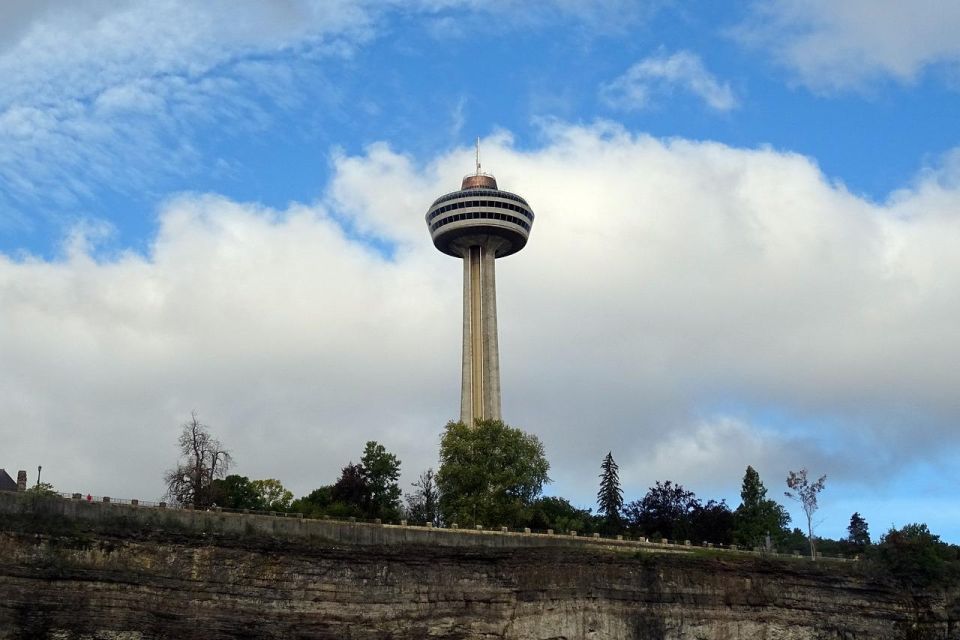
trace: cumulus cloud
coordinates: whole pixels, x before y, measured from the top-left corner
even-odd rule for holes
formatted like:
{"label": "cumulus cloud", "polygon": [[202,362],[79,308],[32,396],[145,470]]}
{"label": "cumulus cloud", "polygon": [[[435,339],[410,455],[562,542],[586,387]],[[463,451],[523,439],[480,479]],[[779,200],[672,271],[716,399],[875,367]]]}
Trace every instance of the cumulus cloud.
{"label": "cumulus cloud", "polygon": [[737,37],[749,44],[771,50],[779,61],[794,71],[800,82],[816,90],[828,91],[864,88],[874,81],[888,79],[906,83],[913,82],[927,67],[946,65],[955,68],[960,60],[960,46],[956,34],[960,28],[960,4],[934,0],[907,3],[896,0],[856,0],[841,2],[822,0],[774,0],[757,4],[750,19],[734,31]]}
{"label": "cumulus cloud", "polygon": [[601,87],[601,98],[612,107],[625,110],[643,109],[650,106],[657,96],[672,93],[678,89],[689,93],[703,100],[706,105],[717,111],[727,111],[737,107],[738,101],[729,83],[721,82],[707,70],[699,56],[691,51],[681,51],[668,55],[663,53],[645,58],[632,65],[624,74]]}
{"label": "cumulus cloud", "polygon": [[[918,460],[933,464],[960,449],[954,370],[960,347],[955,319],[960,311],[960,262],[953,239],[960,233],[958,173],[950,160],[878,204],[861,199],[828,180],[807,157],[765,149],[738,149],[716,143],[654,139],[605,124],[588,127],[555,124],[539,149],[517,150],[507,135],[484,141],[486,162],[503,186],[525,195],[538,215],[527,249],[498,263],[498,284],[505,418],[541,436],[552,462],[556,490],[586,502],[592,497],[601,456],[613,449],[631,497],[662,478],[690,484],[702,495],[735,488],[747,463],[775,476],[804,464],[844,485],[885,487]],[[460,148],[421,164],[383,144],[361,154],[334,158],[334,178],[320,202],[279,211],[208,195],[185,195],[164,204],[149,252],[97,260],[83,241],[57,261],[0,257],[0,400],[6,411],[0,426],[5,468],[43,463],[45,476],[62,489],[157,497],[162,469],[174,463],[176,427],[194,409],[234,451],[241,474],[280,478],[300,494],[332,480],[369,438],[379,440],[401,457],[408,478],[435,462],[439,429],[458,412],[461,269],[456,261],[433,250],[421,216],[434,196],[456,188],[473,150]],[[371,249],[370,235],[387,239],[396,249],[390,255]]]}

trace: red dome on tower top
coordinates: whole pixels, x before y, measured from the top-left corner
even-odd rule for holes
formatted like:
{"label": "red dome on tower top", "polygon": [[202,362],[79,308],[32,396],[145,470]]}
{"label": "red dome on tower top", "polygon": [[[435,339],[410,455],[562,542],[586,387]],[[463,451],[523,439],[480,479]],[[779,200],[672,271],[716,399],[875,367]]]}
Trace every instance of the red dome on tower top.
{"label": "red dome on tower top", "polygon": [[466,175],[463,179],[461,189],[462,190],[478,188],[498,189],[496,180],[492,175],[484,173]]}

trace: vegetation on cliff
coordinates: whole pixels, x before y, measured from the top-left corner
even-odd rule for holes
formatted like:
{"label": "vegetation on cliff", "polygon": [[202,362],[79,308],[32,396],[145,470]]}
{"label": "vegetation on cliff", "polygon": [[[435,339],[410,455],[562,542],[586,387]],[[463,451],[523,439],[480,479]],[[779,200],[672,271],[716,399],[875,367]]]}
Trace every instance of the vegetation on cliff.
{"label": "vegetation on cliff", "polygon": [[344,465],[337,480],[297,499],[276,479],[253,480],[241,475],[224,475],[233,461],[229,452],[194,415],[182,427],[178,444],[182,459],[166,476],[169,496],[178,503],[260,511],[292,511],[308,517],[356,518],[389,522],[404,519],[417,523],[499,526],[647,538],[710,543],[790,552],[816,546],[824,554],[863,557],[870,569],[907,585],[951,584],[960,574],[960,550],[939,540],[923,523],[892,528],[873,545],[867,523],[859,513],[852,514],[847,538],[836,540],[815,537],[812,519],[825,478],[806,482],[806,469],[787,475],[788,496],[799,500],[807,517],[808,532],[789,528],[790,517],[785,508],[767,495],[767,489],[754,467],[747,466],[742,481],[739,504],[734,510],[722,500],[702,499],[673,480],[656,481],[642,497],[625,502],[612,450],[601,460],[596,513],[559,496],[542,496],[550,466],[539,438],[499,421],[479,420],[473,426],[449,422],[440,437],[439,468],[423,470],[402,504],[399,484],[401,461],[377,441],[367,442],[358,462]]}

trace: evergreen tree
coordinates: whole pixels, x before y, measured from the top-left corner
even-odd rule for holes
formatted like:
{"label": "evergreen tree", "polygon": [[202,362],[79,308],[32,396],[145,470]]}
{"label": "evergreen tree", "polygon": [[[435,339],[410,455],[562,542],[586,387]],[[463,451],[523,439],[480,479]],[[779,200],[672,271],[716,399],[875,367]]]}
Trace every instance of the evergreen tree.
{"label": "evergreen tree", "polygon": [[608,452],[601,465],[602,472],[600,476],[600,487],[597,497],[599,511],[607,520],[611,524],[618,524],[621,518],[621,513],[623,506],[623,493],[621,489],[618,474],[618,466],[612,456],[612,452]]}
{"label": "evergreen tree", "polygon": [[865,547],[871,544],[871,541],[868,528],[868,524],[858,512],[854,512],[851,517],[848,527],[848,541],[862,550]]}
{"label": "evergreen tree", "polygon": [[756,508],[765,500],[767,491],[760,478],[758,473],[753,467],[748,465],[742,483],[741,494],[742,505],[748,508]]}
{"label": "evergreen tree", "polygon": [[786,526],[790,521],[790,516],[782,506],[773,500],[766,498],[767,491],[760,478],[758,473],[752,466],[748,466],[744,475],[741,492],[741,504],[736,510],[734,516],[734,539],[737,544],[749,547],[764,545],[768,533],[773,541],[781,542],[787,534]]}

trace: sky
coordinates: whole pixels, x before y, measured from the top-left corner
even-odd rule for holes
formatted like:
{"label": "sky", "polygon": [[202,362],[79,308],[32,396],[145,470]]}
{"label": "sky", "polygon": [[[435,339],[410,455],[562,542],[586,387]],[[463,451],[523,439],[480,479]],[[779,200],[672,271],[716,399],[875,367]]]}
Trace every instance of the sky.
{"label": "sky", "polygon": [[537,216],[526,250],[498,262],[498,303],[504,420],[541,438],[551,464],[549,492],[594,509],[601,460],[612,451],[628,502],[662,479],[737,506],[744,469],[750,464],[802,528],[802,510],[782,497],[789,469],[828,475],[816,520],[821,535],[841,538],[854,510],[864,515],[875,538],[891,527],[922,521],[946,540],[960,544],[960,392],[960,243],[960,4],[928,0],[771,0],[763,2],[685,3],[662,0],[457,0],[97,1],[7,0],[0,9],[0,468],[37,470],[59,490],[155,501],[163,494],[162,473],[177,463],[176,435],[192,410],[233,453],[237,474],[278,478],[298,496],[333,480],[374,439],[401,458],[405,487],[436,461],[442,425],[459,415],[461,266],[432,247],[423,217],[429,205],[473,169],[473,143],[479,136],[484,169],[530,203]]}

